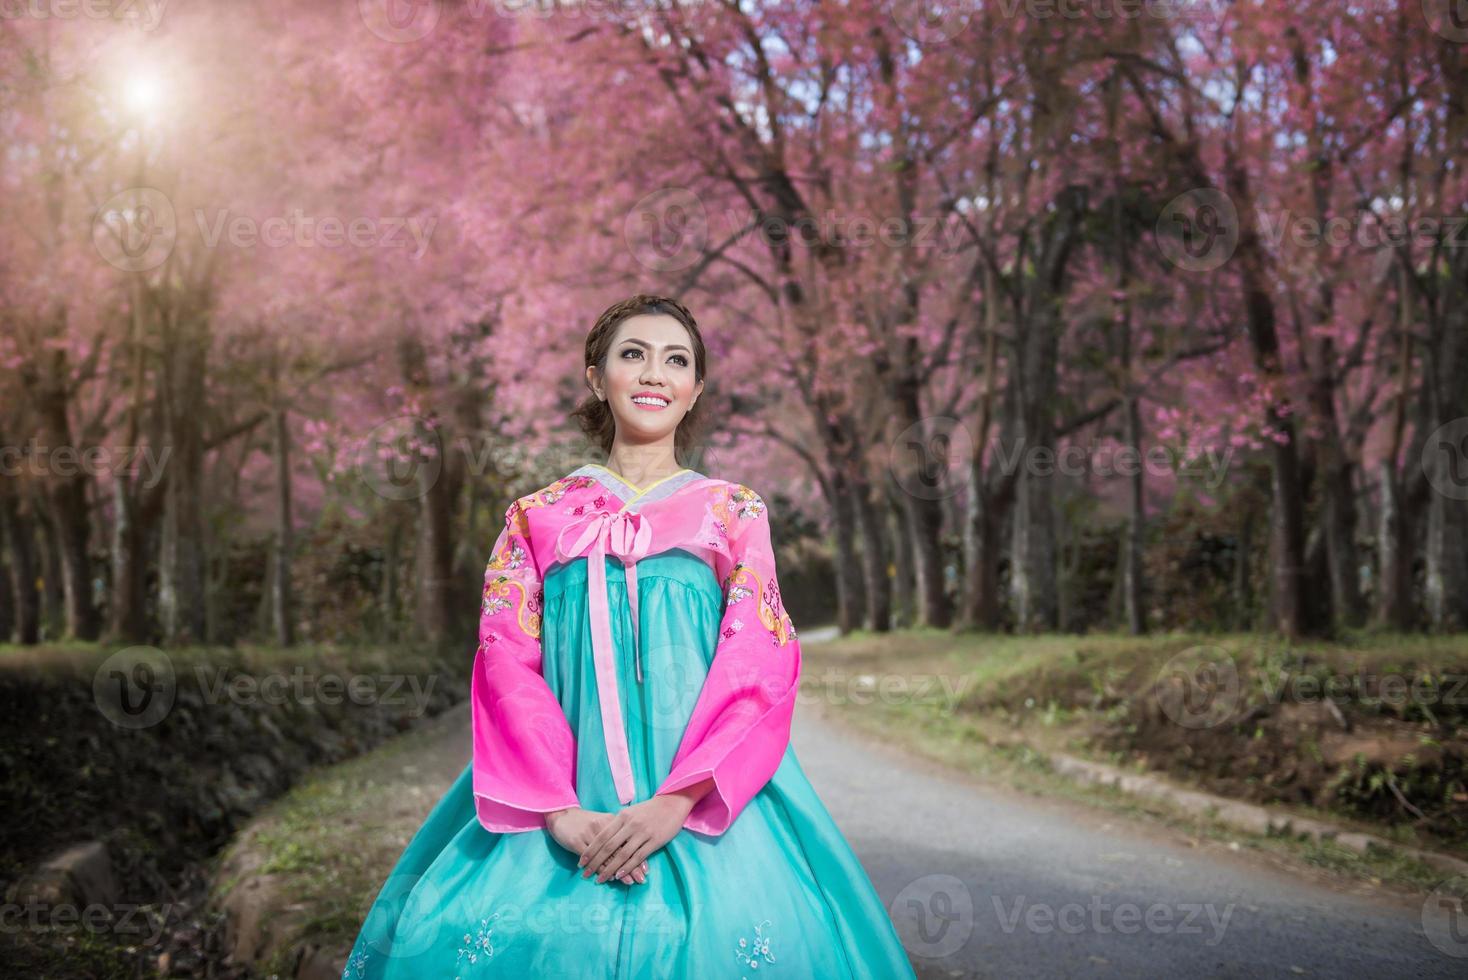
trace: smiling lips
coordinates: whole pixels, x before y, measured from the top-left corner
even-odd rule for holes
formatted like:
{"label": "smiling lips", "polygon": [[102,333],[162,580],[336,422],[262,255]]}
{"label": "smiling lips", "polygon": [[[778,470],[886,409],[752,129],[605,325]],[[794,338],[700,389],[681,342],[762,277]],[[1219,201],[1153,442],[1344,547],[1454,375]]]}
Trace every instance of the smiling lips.
{"label": "smiling lips", "polygon": [[666,396],[650,392],[641,392],[632,397],[633,403],[644,410],[657,411],[663,410],[672,401]]}

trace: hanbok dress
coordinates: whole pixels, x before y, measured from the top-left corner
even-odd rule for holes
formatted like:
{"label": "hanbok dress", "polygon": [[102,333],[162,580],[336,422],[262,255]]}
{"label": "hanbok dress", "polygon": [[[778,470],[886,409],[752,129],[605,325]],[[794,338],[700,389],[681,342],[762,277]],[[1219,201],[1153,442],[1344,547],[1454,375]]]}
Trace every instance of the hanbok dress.
{"label": "hanbok dress", "polygon": [[[789,738],[802,657],[796,631],[780,600],[766,504],[752,489],[686,469],[638,489],[598,464],[588,464],[510,505],[487,567],[471,691],[473,759],[418,829],[370,907],[346,964],[342,980],[613,978],[898,980],[915,976],[886,908],[798,762]],[[577,858],[546,833],[545,812],[575,805],[606,812],[710,778],[714,785],[691,809],[678,835],[648,857],[646,884],[583,877]]]}

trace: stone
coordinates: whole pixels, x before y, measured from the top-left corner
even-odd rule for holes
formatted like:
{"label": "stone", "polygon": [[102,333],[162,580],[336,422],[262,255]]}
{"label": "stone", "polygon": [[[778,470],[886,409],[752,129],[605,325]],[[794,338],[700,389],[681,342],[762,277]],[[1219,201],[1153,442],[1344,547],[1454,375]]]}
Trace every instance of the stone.
{"label": "stone", "polygon": [[80,909],[90,905],[114,906],[118,899],[118,886],[106,845],[99,841],[90,841],[68,847],[45,861],[34,871],[20,880],[10,891],[9,901],[16,904],[49,906],[72,905]]}

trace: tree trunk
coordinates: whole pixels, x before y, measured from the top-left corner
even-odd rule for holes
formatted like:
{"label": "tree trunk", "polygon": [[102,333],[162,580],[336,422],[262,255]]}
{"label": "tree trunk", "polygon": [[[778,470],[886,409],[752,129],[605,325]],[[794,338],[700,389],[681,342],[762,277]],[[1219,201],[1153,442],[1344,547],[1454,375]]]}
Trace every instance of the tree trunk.
{"label": "tree trunk", "polygon": [[207,365],[208,330],[194,319],[203,314],[184,309],[177,314],[184,326],[165,330],[162,383],[167,445],[172,449],[171,466],[166,484],[159,566],[159,613],[165,643],[176,645],[205,642],[208,636],[208,617],[205,596],[203,439],[202,422],[205,415],[205,376]]}
{"label": "tree trunk", "polygon": [[[993,631],[1000,628],[1001,604],[999,570],[1002,553],[1002,532],[1012,507],[1018,473],[989,463],[989,433],[994,415],[997,379],[1000,288],[998,275],[992,266],[986,264],[984,272],[984,329],[985,335],[984,386],[977,423],[962,533],[965,556],[965,573],[960,614],[961,627]],[[1014,387],[1010,386],[1006,392],[1008,415],[996,460],[1002,460],[1003,439],[1012,431],[1015,400]],[[992,486],[989,475],[995,473]]]}
{"label": "tree trunk", "polygon": [[[1320,518],[1326,551],[1326,570],[1330,599],[1329,607],[1334,620],[1348,626],[1359,626],[1363,620],[1355,537],[1357,518],[1354,481],[1356,468],[1342,444],[1332,374],[1337,357],[1332,343],[1327,339],[1318,344],[1317,362],[1310,384],[1310,403],[1321,434],[1315,445],[1315,463],[1322,502]],[[1327,312],[1331,302],[1328,298],[1320,301]]]}
{"label": "tree trunk", "polygon": [[1125,532],[1121,542],[1121,584],[1123,615],[1130,635],[1141,635],[1147,631],[1144,567],[1145,520],[1145,472],[1139,392],[1133,374],[1133,356],[1130,247],[1132,230],[1124,203],[1126,188],[1122,155],[1122,140],[1116,135],[1121,111],[1122,86],[1119,76],[1113,76],[1106,86],[1107,128],[1112,176],[1110,211],[1112,238],[1117,259],[1114,278],[1115,309],[1113,318],[1116,351],[1120,369],[1123,418],[1123,443],[1135,456],[1137,463],[1127,481],[1128,511]]}
{"label": "tree trunk", "polygon": [[[74,639],[93,640],[99,636],[101,623],[93,598],[91,564],[88,550],[91,524],[86,489],[88,478],[84,473],[63,474],[56,472],[47,474],[42,483],[42,493],[47,515],[52,524],[59,559],[58,582],[63,592],[65,635]],[[67,413],[66,396],[59,379],[53,379],[51,383],[37,390],[35,401],[43,438],[49,447],[76,447]]]}
{"label": "tree trunk", "polygon": [[[441,433],[442,426],[432,427],[429,423],[438,419],[414,419],[413,444],[429,447],[430,455],[407,461],[416,484],[417,515],[415,562],[416,584],[415,625],[421,637],[435,645],[447,643],[453,631],[453,600],[455,593],[453,578],[453,510],[457,487]],[[400,337],[397,349],[401,374],[409,390],[427,390],[431,385],[426,351],[417,336]]]}
{"label": "tree trunk", "polygon": [[[1361,626],[1365,619],[1359,581],[1358,560],[1355,538],[1357,522],[1354,483],[1355,466],[1335,452],[1329,459],[1337,464],[1334,471],[1322,470],[1326,477],[1322,485],[1324,504],[1323,522],[1326,540],[1332,607],[1339,622],[1350,627]],[[1334,442],[1333,433],[1326,438]]]}
{"label": "tree trunk", "polygon": [[1011,552],[1011,587],[1017,628],[1021,631],[1038,631],[1055,630],[1058,626],[1058,602],[1056,572],[1056,543],[1054,522],[1053,475],[1037,475],[1028,469],[1020,474],[1014,518]]}
{"label": "tree trunk", "polygon": [[1381,500],[1377,539],[1378,561],[1376,615],[1379,622],[1392,628],[1406,630],[1411,627],[1413,615],[1411,595],[1411,543],[1410,516],[1402,506],[1402,492],[1395,474],[1395,462],[1383,459],[1378,466],[1378,480]]}
{"label": "tree trunk", "polygon": [[1054,523],[1055,505],[1054,409],[1057,377],[1058,339],[1055,320],[1047,313],[1028,321],[1016,343],[1020,351],[1016,367],[1022,374],[1019,384],[1023,395],[1020,414],[1021,458],[1014,515],[1011,588],[1018,631],[1050,631],[1058,627],[1057,564],[1057,543]]}
{"label": "tree trunk", "polygon": [[109,642],[120,644],[140,643],[146,639],[144,580],[146,566],[144,560],[142,530],[139,524],[138,505],[132,489],[132,477],[115,471],[112,478],[114,520],[111,538],[111,586],[108,631]]}
{"label": "tree trunk", "polygon": [[1413,561],[1416,533],[1411,486],[1425,492],[1427,483],[1420,466],[1409,467],[1406,474],[1399,473],[1399,460],[1419,458],[1432,405],[1425,383],[1415,405],[1414,445],[1403,454],[1403,441],[1407,426],[1408,393],[1412,388],[1413,364],[1414,286],[1411,270],[1405,261],[1398,261],[1398,280],[1396,398],[1392,413],[1391,437],[1378,469],[1381,508],[1377,530],[1377,581],[1376,614],[1378,623],[1395,629],[1410,630],[1416,617],[1413,589]]}
{"label": "tree trunk", "polygon": [[402,550],[403,526],[399,520],[390,519],[384,550],[384,567],[381,586],[380,603],[382,618],[381,641],[394,643],[398,638],[397,621],[400,602],[399,568]]}
{"label": "tree trunk", "polygon": [[1305,552],[1308,582],[1313,584],[1304,591],[1307,613],[1311,620],[1325,625],[1321,632],[1329,636],[1332,620],[1332,594],[1330,584],[1330,556],[1326,526],[1318,525],[1311,530],[1307,537]]}
{"label": "tree trunk", "polygon": [[984,484],[977,472],[966,503],[964,529],[965,548],[967,553],[962,620],[963,627],[994,631],[1000,629],[1001,617],[999,570],[1002,555],[1002,530],[1013,494],[996,495]]}
{"label": "tree trunk", "polygon": [[34,512],[39,533],[41,585],[40,589],[41,607],[41,625],[40,638],[47,641],[54,640],[65,631],[66,614],[62,580],[62,561],[59,540],[54,521],[43,496]]}
{"label": "tree trunk", "polygon": [[838,599],[837,624],[839,632],[844,635],[856,629],[863,619],[857,560],[855,552],[856,520],[849,482],[838,468],[831,478],[833,498],[830,502],[832,508]]}
{"label": "tree trunk", "polygon": [[894,617],[895,624],[902,627],[911,627],[917,622],[915,578],[911,543],[905,531],[906,518],[900,503],[895,497],[900,491],[890,486],[887,493],[888,501],[883,513],[893,545],[892,552],[895,571],[892,584]]}
{"label": "tree trunk", "polygon": [[[453,585],[452,577],[453,537],[452,500],[449,484],[440,468],[431,465],[425,460],[418,460],[416,467],[419,483],[417,568],[418,592],[416,608],[416,623],[423,637],[433,644],[446,642],[451,632]],[[419,439],[442,454],[442,446],[426,426],[420,426]]]}
{"label": "tree trunk", "polygon": [[[1296,428],[1286,394],[1280,394],[1265,407],[1265,423],[1280,436],[1270,438],[1272,503],[1270,521],[1272,542],[1274,627],[1291,639],[1319,633],[1321,622],[1312,619],[1306,596],[1305,519]],[[1270,289],[1265,253],[1259,237],[1247,171],[1237,157],[1230,157],[1226,165],[1226,189],[1237,205],[1240,230],[1236,253],[1242,281],[1246,320],[1255,366],[1266,383],[1277,383],[1283,376],[1274,302]]]}
{"label": "tree trunk", "polygon": [[1147,633],[1146,592],[1144,576],[1145,520],[1145,466],[1141,465],[1143,457],[1139,399],[1129,391],[1124,404],[1125,444],[1136,453],[1137,464],[1128,478],[1128,514],[1123,549],[1123,606],[1128,631],[1132,636]]}
{"label": "tree trunk", "polygon": [[0,480],[0,528],[7,550],[9,580],[7,586],[11,599],[12,619],[10,636],[19,644],[34,645],[40,641],[40,596],[36,587],[37,575],[32,524],[20,519],[18,503],[8,480]]}
{"label": "tree trunk", "polygon": [[[953,609],[945,588],[943,555],[940,541],[943,521],[941,502],[935,498],[903,489],[899,497],[904,514],[906,531],[912,543],[918,607],[920,625],[946,629],[951,623]],[[921,425],[921,415],[916,402],[916,392],[908,386],[901,386],[904,399],[902,425]],[[924,461],[917,460],[903,465],[922,466]]]}
{"label": "tree trunk", "polygon": [[288,413],[282,405],[277,404],[272,408],[272,448],[275,458],[276,480],[276,532],[274,537],[273,558],[275,570],[272,592],[272,625],[275,642],[280,647],[294,646],[292,570],[293,530],[291,481],[289,449]]}
{"label": "tree trunk", "polygon": [[1468,269],[1468,262],[1455,255],[1449,259],[1443,290],[1443,302],[1433,327],[1437,356],[1432,359],[1427,382],[1432,387],[1434,440],[1423,448],[1431,473],[1425,544],[1426,571],[1425,594],[1428,619],[1434,631],[1450,632],[1468,629],[1468,380]]}
{"label": "tree trunk", "polygon": [[1249,630],[1253,628],[1252,611],[1254,599],[1253,584],[1251,574],[1255,517],[1253,513],[1247,513],[1241,516],[1238,538],[1237,557],[1234,572],[1232,589],[1235,612],[1232,628],[1236,630]]}
{"label": "tree trunk", "polygon": [[[1468,504],[1439,491],[1431,494],[1427,513],[1425,598],[1429,622],[1434,630],[1440,632],[1456,632],[1468,629],[1468,547]],[[1468,466],[1468,460],[1459,455],[1458,467]]]}
{"label": "tree trunk", "polygon": [[881,515],[873,503],[871,488],[864,480],[853,485],[853,503],[862,545],[862,567],[866,597],[866,628],[876,632],[887,632],[891,630],[891,591],[889,579],[885,529]]}

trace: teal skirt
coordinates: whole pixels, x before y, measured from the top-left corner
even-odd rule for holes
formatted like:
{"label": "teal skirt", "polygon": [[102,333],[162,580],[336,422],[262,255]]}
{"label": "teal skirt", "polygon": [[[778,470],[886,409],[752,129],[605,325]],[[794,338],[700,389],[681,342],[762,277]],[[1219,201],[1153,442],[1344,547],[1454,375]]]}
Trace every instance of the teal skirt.
{"label": "teal skirt", "polygon": [[[343,973],[344,980],[409,980],[493,978],[697,978],[824,980],[915,977],[887,910],[788,746],[778,770],[723,834],[713,837],[684,829],[649,857],[646,884],[583,878],[577,860],[544,831],[488,832],[475,816],[470,767],[466,767],[412,838],[369,910]],[[638,802],[649,798],[666,777],[716,648],[723,593],[712,569],[695,555],[676,549],[640,560],[637,569],[643,683],[636,678],[624,571],[618,559],[606,558],[612,632]],[[543,672],[577,736],[576,790],[582,807],[609,812],[620,810],[604,746],[593,664],[585,557],[552,567],[545,579],[542,630]]]}

